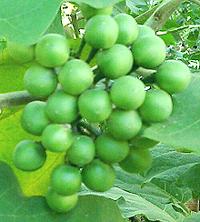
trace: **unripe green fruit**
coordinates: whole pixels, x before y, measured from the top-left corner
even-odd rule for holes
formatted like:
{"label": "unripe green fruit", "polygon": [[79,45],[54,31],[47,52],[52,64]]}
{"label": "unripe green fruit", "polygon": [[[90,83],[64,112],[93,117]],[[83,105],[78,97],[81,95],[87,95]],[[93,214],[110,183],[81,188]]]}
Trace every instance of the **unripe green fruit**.
{"label": "unripe green fruit", "polygon": [[90,137],[81,135],[80,136],[76,136],[71,147],[70,148],[67,154],[67,160],[71,163],[81,167],[89,163],[94,159],[95,155],[95,146],[93,141]]}
{"label": "unripe green fruit", "polygon": [[45,109],[46,103],[41,101],[33,101],[26,105],[23,111],[21,118],[21,124],[24,130],[34,135],[36,135],[40,136],[45,128],[49,123],[49,121],[45,113]]}
{"label": "unripe green fruit", "polygon": [[137,23],[134,18],[130,15],[123,13],[121,13],[117,15],[116,14],[115,19],[118,24],[119,28],[119,33],[117,41],[117,43],[126,45],[130,45],[131,44],[137,39],[139,31]]}
{"label": "unripe green fruit", "polygon": [[78,192],[80,190],[81,184],[81,175],[79,169],[72,166],[66,165],[62,164],[64,165],[60,165],[54,169],[51,175],[50,184],[54,191],[61,195],[71,195]]}
{"label": "unripe green fruit", "polygon": [[70,51],[69,46],[69,44],[67,40],[63,35],[52,33],[51,33],[43,36],[39,41],[36,46],[36,51],[35,49],[36,56],[36,60],[42,65],[48,67],[56,67],[61,66],[68,60]]}
{"label": "unripe green fruit", "polygon": [[115,80],[110,92],[112,102],[119,108],[129,110],[136,109],[141,106],[144,101],[146,92],[144,91],[145,86],[142,81],[134,77],[130,76],[123,76],[116,80]]}
{"label": "unripe green fruit", "polygon": [[138,39],[137,37],[138,41],[139,39],[147,36],[150,37],[151,36],[155,36],[155,33],[153,29],[148,26],[144,25],[138,25],[139,29]]}
{"label": "unripe green fruit", "polygon": [[113,7],[111,6],[103,8],[94,8],[89,5],[85,4],[86,3],[81,3],[80,6],[81,11],[83,15],[86,19],[88,19],[96,15],[108,15],[112,14]]}
{"label": "unripe green fruit", "polygon": [[107,163],[114,164],[112,163],[117,163],[121,161],[128,155],[129,149],[128,143],[124,141],[117,140],[108,135],[102,134],[104,135],[98,136],[95,142],[97,155],[101,160]]}
{"label": "unripe green fruit", "polygon": [[139,111],[141,116],[144,121],[149,122],[159,122],[168,119],[171,114],[173,109],[173,105],[171,97],[169,94],[162,90],[158,90],[154,89],[156,90],[151,90],[147,91],[145,100],[143,104],[140,108]]}
{"label": "unripe green fruit", "polygon": [[24,78],[24,84],[26,89],[32,96],[40,98],[45,98],[52,94],[55,90],[57,86],[57,79],[56,75],[53,71],[53,70],[43,67],[39,65],[32,65],[26,72]]}
{"label": "unripe green fruit", "polygon": [[125,75],[128,74],[132,67],[134,62],[133,57],[131,52],[126,46],[118,44],[116,44],[111,48],[98,53],[97,56],[97,64],[103,74],[107,77],[111,79],[115,79]]}
{"label": "unripe green fruit", "polygon": [[191,80],[191,74],[190,70],[187,65],[186,66],[183,62],[174,60],[170,60],[166,61],[159,67],[155,76],[156,80],[156,81],[161,88],[169,93],[176,93],[184,91],[188,86]]}
{"label": "unripe green fruit", "polygon": [[129,153],[127,157],[121,162],[120,163],[120,167],[124,170],[130,173],[140,173],[140,174],[144,173],[151,167],[152,161],[152,157],[150,152],[148,149],[144,150],[131,148]]}
{"label": "unripe green fruit", "polygon": [[56,92],[48,98],[46,106],[46,113],[48,117],[52,122],[57,123],[70,123],[74,121],[77,117],[78,115],[78,111],[77,98],[72,96],[65,93],[61,90],[60,90]]}
{"label": "unripe green fruit", "polygon": [[142,67],[152,69],[157,67],[158,66],[165,60],[166,56],[166,47],[164,41],[160,38],[156,36],[146,36],[139,39],[133,44],[132,49],[134,58],[137,65]]}
{"label": "unripe green fruit", "polygon": [[87,22],[85,29],[85,39],[88,44],[94,48],[98,48],[97,49],[101,48],[106,49],[112,47],[115,43],[118,37],[119,28],[116,22],[111,16],[107,15],[97,15],[93,17]]}
{"label": "unripe green fruit", "polygon": [[29,46],[22,44],[8,41],[7,44],[7,50],[10,57],[15,61],[20,64],[26,63],[31,61],[33,60],[35,55],[34,50],[34,46]]}
{"label": "unripe green fruit", "polygon": [[58,77],[64,91],[72,95],[78,95],[80,94],[91,86],[93,81],[94,76],[92,71],[89,65],[83,61],[82,60],[74,59],[69,61],[65,64],[65,65],[61,70]]}
{"label": "unripe green fruit", "polygon": [[111,113],[112,111],[112,106],[109,97],[108,93],[106,91],[98,89],[92,89],[84,92],[79,98],[78,104],[81,116],[90,122],[101,122],[107,119]]}
{"label": "unripe green fruit", "polygon": [[72,130],[63,125],[53,124],[49,124],[45,129],[42,134],[42,143],[45,148],[50,151],[55,152],[63,152],[68,150],[71,145],[73,141],[73,136],[71,131]]}
{"label": "unripe green fruit", "polygon": [[101,161],[97,159],[95,160],[94,160],[88,165],[84,168],[83,169],[82,173],[82,177],[84,184],[90,189],[99,192],[104,192],[108,190],[113,186],[115,179],[115,174],[114,170],[110,165],[106,164]]}
{"label": "unripe green fruit", "polygon": [[65,213],[69,211],[75,207],[78,201],[78,194],[74,194],[69,196],[65,196],[57,194],[52,188],[49,188],[47,193],[46,196],[46,200],[50,208],[55,211],[59,213]]}
{"label": "unripe green fruit", "polygon": [[121,140],[128,140],[132,138],[138,134],[142,126],[142,122],[140,118],[140,117],[136,111],[126,111],[117,110],[113,111],[108,120],[107,125],[109,133],[115,138]]}
{"label": "unripe green fruit", "polygon": [[19,169],[26,171],[33,171],[38,169],[44,165],[46,158],[46,154],[44,149],[40,143],[37,143],[30,140],[24,140],[20,142],[19,142],[16,147],[13,154],[13,161],[15,166]]}

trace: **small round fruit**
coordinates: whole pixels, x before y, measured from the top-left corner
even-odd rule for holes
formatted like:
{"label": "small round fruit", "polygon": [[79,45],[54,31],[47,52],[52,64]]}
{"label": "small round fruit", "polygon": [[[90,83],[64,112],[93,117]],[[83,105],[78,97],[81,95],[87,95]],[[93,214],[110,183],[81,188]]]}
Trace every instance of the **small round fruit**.
{"label": "small round fruit", "polygon": [[112,111],[112,106],[109,97],[108,93],[106,91],[99,89],[92,89],[84,92],[79,98],[78,104],[81,116],[90,122],[101,122],[107,119],[111,113]]}
{"label": "small round fruit", "polygon": [[86,3],[81,3],[80,6],[81,11],[83,15],[86,19],[88,19],[96,15],[111,15],[112,13],[113,8],[114,7],[110,6],[103,8],[94,8],[89,5],[85,4]]}
{"label": "small round fruit", "polygon": [[144,91],[145,86],[142,81],[134,77],[130,76],[123,76],[116,80],[115,80],[110,92],[112,102],[119,108],[127,110],[136,109],[141,106],[144,101],[146,92]]}
{"label": "small round fruit", "polygon": [[45,109],[46,103],[41,101],[33,101],[26,105],[23,111],[21,118],[21,124],[23,128],[23,129],[32,134],[40,136],[41,135],[43,131],[49,123],[49,119],[47,117],[45,113]]}
{"label": "small round fruit", "polygon": [[140,117],[136,111],[128,111],[117,110],[113,111],[108,120],[107,125],[109,133],[115,138],[121,140],[128,140],[132,138],[138,134],[142,126],[142,122],[140,118]]}
{"label": "small round fruit", "polygon": [[143,104],[140,108],[139,111],[141,116],[144,121],[149,122],[160,122],[165,120],[168,119],[171,114],[173,109],[173,105],[171,97],[168,93],[162,90],[160,90],[154,89],[156,90],[151,90],[147,91],[145,100]]}
{"label": "small round fruit", "polygon": [[50,180],[51,186],[55,192],[56,191],[58,194],[63,195],[70,195],[76,193],[80,190],[81,184],[81,175],[79,169],[72,166],[66,165],[62,164],[64,165],[60,165],[54,169],[51,175],[51,179]]}
{"label": "small round fruit", "polygon": [[61,66],[68,60],[70,51],[69,46],[69,44],[67,40],[63,35],[52,33],[51,33],[43,36],[39,41],[36,46],[36,51],[35,49],[36,56],[36,60],[42,65],[48,67],[56,67]]}
{"label": "small round fruit", "polygon": [[81,167],[89,163],[94,159],[95,155],[95,146],[93,141],[90,137],[81,135],[80,136],[76,136],[71,147],[70,148],[67,154],[67,158],[69,161],[69,162],[73,164]]}
{"label": "small round fruit", "polygon": [[107,15],[97,15],[93,17],[87,22],[85,29],[85,39],[88,44],[94,48],[98,48],[97,49],[101,48],[106,49],[112,47],[115,43],[117,41],[119,29],[117,24],[116,22],[111,16]]}
{"label": "small round fruit", "polygon": [[74,194],[69,196],[65,196],[57,194],[52,188],[49,188],[47,193],[46,196],[46,200],[50,208],[55,211],[59,213],[65,213],[71,210],[77,205],[78,199],[78,194]]}
{"label": "small round fruit", "polygon": [[134,18],[130,15],[123,13],[121,13],[117,15],[116,14],[115,19],[118,24],[119,28],[119,33],[117,41],[117,43],[121,44],[128,45],[132,44],[137,38],[138,37],[139,29],[137,23]]}
{"label": "small round fruit", "polygon": [[127,142],[125,141],[120,141],[115,139],[108,135],[102,134],[104,135],[98,136],[95,142],[97,155],[101,160],[107,163],[114,164],[112,163],[117,163],[123,160],[128,154],[129,150],[129,146]]}
{"label": "small round fruit", "polygon": [[7,44],[7,50],[10,57],[15,61],[20,64],[26,63],[31,61],[33,60],[35,55],[34,52],[34,46],[30,46],[18,43],[8,41]]}
{"label": "small round fruit", "polygon": [[180,61],[173,60],[170,60],[166,61],[159,67],[155,76],[157,84],[161,87],[159,88],[161,88],[169,93],[176,93],[184,91],[188,86],[191,80],[191,74],[190,70],[187,65]]}
{"label": "small round fruit", "polygon": [[94,76],[92,71],[89,65],[83,61],[82,60],[74,59],[69,61],[68,61],[61,70],[58,77],[64,91],[72,95],[78,95],[80,94],[87,89],[92,85]]}
{"label": "small round fruit", "polygon": [[110,189],[114,184],[115,178],[115,174],[114,170],[110,165],[106,164],[101,161],[97,159],[95,160],[94,160],[88,165],[84,168],[83,169],[82,173],[82,177],[84,184],[90,189],[99,192],[104,192]]}
{"label": "small round fruit", "polygon": [[139,26],[139,30],[138,39],[142,38],[146,36],[155,36],[155,33],[153,29],[148,26],[144,25],[139,25],[138,28]]}
{"label": "small round fruit", "polygon": [[97,64],[101,72],[107,77],[111,79],[115,79],[125,75],[128,74],[131,69],[133,65],[134,59],[133,61],[133,56],[131,52],[126,46],[118,44],[115,44],[112,48],[102,51],[97,54]]}
{"label": "small round fruit", "polygon": [[121,162],[120,163],[120,167],[124,170],[130,173],[138,173],[142,174],[146,172],[151,166],[152,162],[152,157],[150,151],[147,149],[143,149],[145,150],[131,148],[129,153],[127,157]]}
{"label": "small round fruit", "polygon": [[77,117],[78,115],[78,111],[77,98],[72,96],[65,93],[61,90],[60,90],[56,92],[48,98],[46,106],[46,113],[48,117],[52,122],[57,123],[70,123],[74,121]]}
{"label": "small round fruit", "polygon": [[134,58],[137,65],[142,67],[152,69],[157,67],[158,66],[165,60],[166,56],[166,46],[164,42],[160,37],[156,36],[146,36],[139,39],[133,44],[132,49]]}
{"label": "small round fruit", "polygon": [[44,149],[41,144],[30,140],[24,140],[20,142],[19,142],[16,147],[13,154],[13,160],[14,164],[18,169],[26,171],[33,171],[38,169],[42,167],[45,162],[46,158],[46,154]]}
{"label": "small round fruit", "polygon": [[48,150],[52,152],[63,152],[68,150],[71,145],[73,141],[73,136],[71,131],[72,130],[63,125],[53,124],[49,124],[45,129],[42,134],[42,143],[44,147]]}
{"label": "small round fruit", "polygon": [[45,98],[47,97],[54,92],[57,86],[57,79],[56,75],[53,71],[53,70],[43,67],[39,65],[32,65],[26,72],[24,78],[24,84],[26,89],[32,96],[40,98]]}

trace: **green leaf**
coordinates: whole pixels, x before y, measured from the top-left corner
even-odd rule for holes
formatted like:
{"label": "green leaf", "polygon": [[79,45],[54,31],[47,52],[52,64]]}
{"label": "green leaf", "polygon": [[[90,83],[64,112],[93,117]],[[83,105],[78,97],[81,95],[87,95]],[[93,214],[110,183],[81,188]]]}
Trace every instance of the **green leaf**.
{"label": "green leaf", "polygon": [[11,170],[6,164],[0,163],[0,207],[0,221],[5,222],[42,222],[46,221],[51,222],[61,222],[65,221],[70,222],[95,222],[103,222],[101,221],[110,222],[123,222],[125,221],[122,217],[118,208],[115,202],[111,200],[106,199],[102,197],[88,196],[81,197],[77,206],[75,209],[66,214],[57,214],[50,210],[47,205],[44,198],[38,197],[25,198],[22,194],[16,179]]}
{"label": "green leaf", "polygon": [[194,73],[192,81],[189,87],[182,93],[173,96],[174,108],[173,113],[169,119],[166,122],[155,124],[145,129],[143,136],[172,146],[184,150],[190,151],[194,151],[200,153],[200,105],[200,77],[199,73]]}
{"label": "green leaf", "polygon": [[95,8],[102,8],[106,7],[111,6],[119,2],[123,1],[125,0],[95,0],[97,1],[91,0],[68,0],[71,2],[79,4],[84,3],[89,5]]}
{"label": "green leaf", "polygon": [[185,218],[184,222],[199,222],[200,220],[200,213],[195,213],[190,216],[186,218]]}
{"label": "green leaf", "polygon": [[21,187],[23,191],[27,196],[36,195],[40,195],[45,193],[48,187],[49,179],[50,174],[53,168],[58,164],[64,162],[64,154],[60,154],[48,153],[48,157],[46,162],[44,166],[40,169],[36,171],[32,172],[24,172],[17,169],[14,165],[12,161],[12,153],[17,143],[24,139],[34,139],[39,140],[39,138],[34,137],[25,132],[22,128],[20,124],[21,111],[19,111],[14,114],[0,121],[1,134],[0,135],[0,160],[6,162],[11,166],[15,173],[19,181]]}
{"label": "green leaf", "polygon": [[53,21],[59,9],[60,3],[61,5],[62,0],[55,0],[51,1],[47,0],[40,1],[28,0],[24,1],[14,0],[6,1],[8,0],[2,0],[0,3],[0,37],[4,37],[12,41],[18,42],[30,45],[36,43],[38,40],[48,28]]}

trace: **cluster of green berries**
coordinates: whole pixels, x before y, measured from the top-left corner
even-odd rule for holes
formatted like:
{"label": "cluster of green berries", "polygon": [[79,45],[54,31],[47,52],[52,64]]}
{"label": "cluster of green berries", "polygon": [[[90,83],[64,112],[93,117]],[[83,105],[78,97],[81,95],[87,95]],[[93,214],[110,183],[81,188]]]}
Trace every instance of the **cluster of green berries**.
{"label": "cluster of green berries", "polygon": [[[17,145],[13,155],[13,160],[16,167],[25,171],[35,171],[44,165],[47,151],[52,152],[66,152],[65,163],[58,166],[53,170],[50,179],[50,187],[46,195],[47,204],[56,212],[67,212],[75,206],[78,200],[78,195],[82,181],[89,189],[99,192],[108,191],[114,184],[116,174],[112,164],[117,164],[126,171],[132,173],[142,173],[150,168],[152,160],[147,139],[139,137],[143,124],[149,124],[167,120],[173,111],[173,104],[171,94],[181,92],[187,88],[191,78],[190,71],[186,65],[179,61],[171,60],[165,61],[166,55],[166,46],[162,39],[155,35],[154,31],[146,26],[139,26],[133,17],[123,13],[111,18],[112,7],[101,9],[95,9],[85,4],[81,4],[82,13],[88,20],[86,25],[84,38],[85,42],[97,50],[96,60],[98,71],[109,83],[109,87],[102,87],[94,82],[95,74],[90,66],[85,61],[75,58],[70,58],[70,49],[68,39],[58,34],[47,34],[42,37],[33,49],[22,49],[28,52],[29,58],[34,53],[36,63],[31,66],[26,72],[24,78],[25,89],[37,100],[25,105],[21,120],[22,127],[29,133],[40,137],[40,141],[24,140]],[[154,83],[148,89],[142,80],[136,77],[134,71],[135,67],[142,67],[146,69],[156,70],[154,74]],[[99,126],[102,132],[98,135],[85,135],[75,128],[80,121],[84,121],[88,124]]]}

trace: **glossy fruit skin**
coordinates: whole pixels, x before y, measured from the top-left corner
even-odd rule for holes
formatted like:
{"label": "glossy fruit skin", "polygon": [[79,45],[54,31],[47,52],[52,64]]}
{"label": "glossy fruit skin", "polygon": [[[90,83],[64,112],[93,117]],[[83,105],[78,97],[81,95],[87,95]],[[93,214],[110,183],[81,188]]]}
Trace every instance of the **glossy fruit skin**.
{"label": "glossy fruit skin", "polygon": [[38,169],[44,165],[46,158],[46,154],[44,149],[41,144],[30,140],[23,140],[16,145],[13,155],[13,161],[15,166],[19,169],[25,171],[33,171]]}
{"label": "glossy fruit skin", "polygon": [[88,165],[83,168],[82,175],[82,179],[85,185],[90,189],[94,191],[100,192],[104,192],[108,190],[113,186],[115,179],[115,174],[114,170],[110,165],[106,164],[101,161],[97,159],[95,159]]}
{"label": "glossy fruit skin", "polygon": [[166,92],[162,90],[154,89],[155,90],[151,90],[147,91],[145,100],[143,104],[140,108],[139,111],[141,116],[144,121],[149,122],[160,122],[165,120],[168,119],[172,112],[173,108],[173,103],[170,95]]}
{"label": "glossy fruit skin", "polygon": [[128,110],[136,109],[141,106],[144,101],[146,92],[145,91],[145,86],[142,81],[132,76],[123,76],[114,81],[113,85],[112,85],[110,93],[112,102],[119,108],[123,109]]}
{"label": "glossy fruit skin", "polygon": [[145,150],[131,148],[129,153],[127,157],[121,162],[120,163],[120,167],[124,170],[130,173],[140,173],[140,174],[144,173],[151,167],[152,161],[152,157],[150,151],[147,149],[143,149]]}
{"label": "glossy fruit skin", "polygon": [[103,8],[94,8],[89,5],[85,4],[86,3],[81,3],[80,6],[81,11],[83,15],[86,19],[88,19],[96,15],[111,15],[113,10],[113,7],[111,6]]}
{"label": "glossy fruit skin", "polygon": [[111,113],[112,111],[112,107],[108,93],[106,91],[99,89],[92,89],[84,92],[79,98],[78,104],[80,113],[83,118],[87,119],[87,121],[92,122],[101,122],[107,119]]}
{"label": "glossy fruit skin", "polygon": [[180,61],[173,60],[170,60],[166,61],[159,67],[155,76],[157,84],[159,85],[159,87],[171,94],[176,93],[178,93],[184,91],[188,86],[191,80],[191,74],[190,70],[187,65]]}
{"label": "glossy fruit skin", "polygon": [[105,134],[100,135],[102,136],[97,137],[96,141],[95,141],[97,156],[103,161],[110,164],[121,162],[128,154],[129,152],[129,147],[127,142],[125,141],[123,141],[117,140],[110,136]]}
{"label": "glossy fruit skin", "polygon": [[60,165],[55,168],[54,169],[51,175],[50,184],[54,191],[61,195],[71,195],[78,192],[80,190],[81,184],[81,175],[79,169],[72,166],[66,165],[62,164],[64,165]]}
{"label": "glossy fruit skin", "polygon": [[133,43],[137,38],[139,33],[139,29],[137,23],[133,17],[132,16],[125,13],[120,13],[115,16],[115,19],[118,24],[119,28],[119,33],[117,41],[117,43],[125,45],[129,45]]}
{"label": "glossy fruit skin", "polygon": [[7,50],[10,57],[15,61],[20,64],[26,63],[32,61],[34,59],[35,55],[34,50],[34,46],[29,46],[22,44],[8,41],[7,44]]}
{"label": "glossy fruit skin", "polygon": [[48,98],[45,110],[48,117],[53,123],[69,123],[73,122],[76,119],[78,115],[78,111],[77,98],[73,96],[69,95],[65,93],[61,90],[60,90],[56,92]]}
{"label": "glossy fruit skin", "polygon": [[46,196],[46,200],[50,208],[55,211],[59,213],[65,213],[69,211],[75,207],[78,201],[78,194],[75,194],[67,196],[60,195],[55,192],[52,188],[49,188],[47,193]]}
{"label": "glossy fruit skin", "polygon": [[42,143],[44,147],[48,150],[52,152],[63,152],[68,150],[71,145],[73,141],[73,136],[71,130],[63,125],[55,124],[49,124],[45,129],[42,134]]}
{"label": "glossy fruit skin", "polygon": [[93,141],[90,137],[82,135],[80,135],[75,137],[72,145],[67,153],[67,160],[69,160],[69,162],[80,167],[84,166],[84,165],[88,164],[94,159],[95,155],[95,145]]}
{"label": "glossy fruit skin", "polygon": [[153,69],[160,65],[165,60],[166,56],[166,48],[165,44],[163,40],[157,36],[146,36],[139,39],[133,44],[132,48],[133,56],[137,65],[142,67],[145,68]]}
{"label": "glossy fruit skin", "polygon": [[128,140],[132,138],[138,134],[142,126],[142,122],[140,117],[138,113],[135,111],[134,110],[130,111],[114,110],[110,116],[107,123],[107,127],[110,134],[115,138],[119,140]]}
{"label": "glossy fruit skin", "polygon": [[43,131],[50,122],[45,112],[45,109],[46,103],[41,101],[33,101],[26,105],[23,111],[21,118],[21,124],[24,130],[31,134],[39,136],[41,135]]}
{"label": "glossy fruit skin", "polygon": [[116,22],[111,16],[107,15],[97,15],[93,17],[87,22],[85,29],[85,39],[88,44],[94,48],[98,48],[97,49],[101,48],[106,49],[112,47],[115,43],[117,41],[119,29],[117,24]]}
{"label": "glossy fruit skin", "polygon": [[144,38],[142,37],[149,36],[155,36],[155,33],[153,29],[148,26],[144,25],[138,25],[139,31],[138,38],[136,39]]}
{"label": "glossy fruit skin", "polygon": [[98,53],[97,56],[97,64],[101,72],[107,77],[111,79],[115,79],[125,75],[128,74],[132,67],[134,62],[133,57],[131,51],[125,46],[120,44],[116,44],[111,48]]}
{"label": "glossy fruit skin", "polygon": [[69,94],[74,95],[78,95],[80,94],[87,89],[92,85],[94,76],[92,71],[89,65],[83,61],[82,60],[74,59],[69,61],[68,61],[61,70],[58,77],[64,91]]}
{"label": "glossy fruit skin", "polygon": [[32,96],[40,98],[45,98],[52,94],[55,90],[57,86],[57,79],[56,75],[53,71],[53,70],[43,67],[39,65],[32,65],[26,72],[24,78],[24,84],[26,89]]}
{"label": "glossy fruit skin", "polygon": [[69,46],[69,44],[67,40],[63,35],[52,33],[51,33],[43,36],[39,41],[36,46],[35,52],[36,56],[36,60],[42,65],[46,67],[56,67],[61,66],[68,60],[70,51]]}

